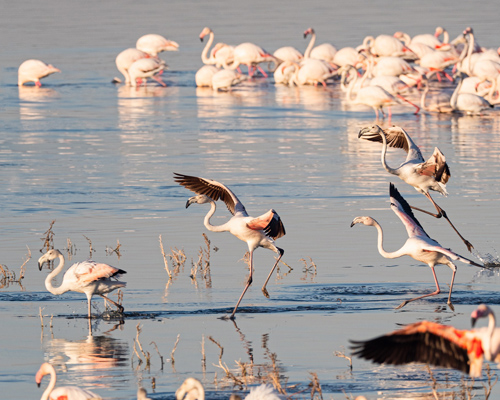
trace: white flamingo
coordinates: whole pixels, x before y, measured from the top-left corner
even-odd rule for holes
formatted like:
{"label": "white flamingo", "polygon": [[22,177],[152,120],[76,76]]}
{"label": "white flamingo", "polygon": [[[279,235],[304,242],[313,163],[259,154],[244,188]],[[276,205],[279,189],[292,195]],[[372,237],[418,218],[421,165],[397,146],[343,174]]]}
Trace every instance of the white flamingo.
{"label": "white flamingo", "polygon": [[295,48],[291,46],[286,46],[278,49],[273,53],[274,56],[284,62],[287,61],[298,62],[304,58],[303,54],[298,50]]}
{"label": "white flamingo", "polygon": [[44,376],[50,374],[50,381],[48,386],[42,394],[41,400],[93,400],[101,400],[102,398],[96,394],[88,390],[82,389],[76,386],[64,386],[55,388],[56,382],[56,372],[53,366],[48,363],[43,363],[37,373],[35,379],[38,386],[39,387]]}
{"label": "white flamingo", "polygon": [[136,43],[136,48],[149,54],[152,56],[157,56],[160,52],[167,51],[178,51],[179,47],[178,43],[174,41],[168,40],[162,36],[157,34],[148,34],[139,38]]}
{"label": "white flamingo", "polygon": [[[408,34],[399,31],[394,34],[394,37],[402,41],[407,46],[410,48],[414,44],[423,44],[433,49],[437,49],[442,48],[444,44],[448,44],[449,40],[449,35],[445,28],[437,27],[434,34],[421,34],[415,35],[412,39]],[[438,38],[443,34],[443,42]]]}
{"label": "white flamingo", "polygon": [[123,274],[127,272],[103,263],[99,263],[89,260],[73,264],[65,273],[61,285],[55,288],[52,284],[52,280],[63,270],[65,263],[64,257],[59,250],[52,249],[40,257],[38,261],[38,265],[41,272],[44,263],[59,259],[59,265],[45,278],[45,286],[48,291],[56,296],[71,291],[85,294],[88,302],[88,318],[91,319],[91,299],[95,293],[116,306],[121,313],[125,309],[114,301],[104,295],[117,289],[125,287],[127,283],[116,280]]}
{"label": "white flamingo", "polygon": [[383,34],[376,37],[370,36],[365,37],[363,41],[362,48],[367,49],[373,55],[381,57],[384,56],[388,56],[401,57],[407,54],[412,54],[410,50],[398,39],[392,36]]}
{"label": "white flamingo", "polygon": [[419,362],[436,366],[456,369],[475,378],[481,377],[483,358],[489,361],[493,361],[500,364],[500,328],[496,327],[495,315],[488,306],[482,304],[472,312],[471,317],[473,328],[478,319],[488,317],[489,321],[488,326],[469,330],[460,330],[452,326],[442,325],[434,322],[422,321],[411,324],[403,328],[373,339],[364,341],[351,341],[354,355],[379,363],[383,363],[399,365],[414,362]]}
{"label": "white flamingo", "polygon": [[360,56],[359,52],[355,49],[351,47],[345,47],[338,50],[335,55],[333,60],[333,64],[337,65],[338,67],[342,67],[346,65],[352,65],[356,68],[360,62]]}
{"label": "white flamingo", "polygon": [[30,59],[23,62],[20,66],[18,70],[18,85],[21,86],[28,82],[34,82],[37,87],[41,87],[42,85],[40,81],[43,78],[57,72],[61,72],[59,69],[49,64],[44,63],[43,61],[34,59]]}
{"label": "white flamingo", "polygon": [[274,62],[277,68],[281,61],[261,47],[252,43],[246,42],[235,47],[233,53],[233,63],[229,66],[226,61],[223,65],[225,69],[238,69],[240,64],[246,65],[248,68],[248,75],[253,77],[256,67],[267,79],[268,75],[259,65],[260,63],[267,62]]}
{"label": "white flamingo", "polygon": [[334,58],[338,50],[332,44],[328,43],[324,43],[315,47],[314,46],[316,38],[315,32],[313,28],[308,28],[304,33],[304,39],[310,34],[311,35],[311,39],[304,53],[304,58],[306,59],[310,58],[315,59],[322,60],[328,63],[333,63]]}
{"label": "white flamingo", "polygon": [[310,58],[305,58],[298,66],[290,81],[294,83],[298,86],[307,85],[312,85],[317,86],[319,82],[326,88],[326,81],[337,73],[331,65],[321,60]]}
{"label": "white flamingo", "polygon": [[[229,319],[233,319],[239,305],[253,279],[253,253],[258,247],[263,247],[273,251],[278,254],[278,258],[272,268],[262,288],[264,295],[269,297],[266,287],[267,283],[283,254],[284,250],[275,246],[274,240],[285,235],[285,229],[280,217],[273,209],[256,218],[250,217],[247,213],[244,206],[232,191],[225,185],[213,180],[174,173],[174,180],[181,185],[197,194],[189,199],[186,204],[186,209],[192,204],[201,204],[210,203],[211,207],[204,219],[204,225],[211,232],[230,232],[239,239],[247,243],[250,255],[250,273],[245,287]],[[224,201],[233,216],[229,221],[222,225],[217,226],[211,225],[210,220],[216,209],[215,201],[220,200]]]}
{"label": "white flamingo", "polygon": [[[367,140],[377,142],[382,142],[383,146],[381,154],[381,161],[385,170],[391,174],[397,176],[402,180],[413,187],[428,198],[437,210],[438,214],[434,214],[418,208],[412,207],[414,209],[424,212],[437,218],[443,217],[448,221],[467,247],[470,252],[473,247],[472,244],[462,237],[458,231],[450,221],[446,213],[432,198],[429,192],[431,190],[436,191],[447,197],[446,184],[451,175],[443,153],[436,147],[431,157],[426,161],[423,157],[418,147],[404,129],[398,126],[391,127],[384,131],[377,125],[372,125],[364,128],[360,130],[358,137]],[[407,158],[399,167],[393,168],[387,165],[386,158],[387,146],[397,148],[401,148],[407,152]]]}
{"label": "white flamingo", "polygon": [[156,81],[160,84],[165,87],[167,85],[156,75],[160,75],[164,70],[168,68],[165,62],[157,58],[144,58],[136,61],[130,66],[128,72],[130,76],[130,83],[132,87],[137,87],[137,80],[140,79],[146,86],[148,77]]}
{"label": "white flamingo", "polygon": [[467,264],[477,266],[483,268],[483,266],[465,258],[450,250],[442,247],[439,243],[429,237],[413,214],[410,207],[391,182],[390,187],[390,196],[391,208],[401,220],[405,226],[409,237],[405,243],[400,249],[393,252],[387,252],[383,247],[383,232],[379,223],[369,216],[363,216],[357,217],[351,222],[351,227],[359,223],[369,226],[374,226],[378,232],[378,236],[377,247],[380,254],[385,258],[392,259],[401,257],[407,255],[418,261],[425,263],[431,268],[436,286],[436,291],[407,300],[403,301],[396,309],[400,309],[410,302],[420,299],[439,294],[440,290],[439,284],[434,270],[435,266],[440,264],[447,265],[452,271],[452,278],[447,303],[453,311],[451,300],[452,290],[457,268],[451,260],[457,260]]}
{"label": "white flamingo", "polygon": [[233,56],[234,46],[228,45],[221,42],[217,43],[214,47],[210,52],[210,57],[208,57],[208,53],[212,44],[214,40],[214,32],[210,28],[206,27],[202,30],[199,36],[202,43],[204,39],[209,34],[209,39],[206,44],[202,52],[201,57],[203,63],[209,65],[215,64],[216,67],[221,68],[224,64],[228,65],[233,62]]}
{"label": "white flamingo", "polygon": [[214,91],[225,90],[230,90],[232,86],[234,86],[238,84],[244,80],[244,78],[241,74],[237,73],[234,70],[222,69],[215,73],[212,77],[212,87]]}
{"label": "white flamingo", "polygon": [[422,82],[423,91],[422,92],[420,106],[423,110],[431,112],[448,113],[454,112],[452,107],[450,103],[451,99],[451,94],[441,91],[436,94],[434,94],[431,98],[427,99],[427,97],[430,87],[428,80],[424,79]]}
{"label": "white flamingo", "polygon": [[131,65],[136,61],[143,58],[148,58],[151,56],[145,52],[135,48],[129,48],[124,50],[117,55],[115,62],[118,70],[121,72],[125,79],[125,84],[130,85],[131,81],[128,71]]}
{"label": "white flamingo", "polygon": [[212,79],[215,74],[220,71],[222,70],[213,65],[204,65],[196,72],[195,77],[196,86],[199,87],[212,87]]}
{"label": "white flamingo", "polygon": [[456,111],[464,112],[470,115],[481,115],[481,112],[489,108],[493,108],[494,106],[488,102],[485,98],[475,94],[471,93],[460,93],[463,81],[460,76],[457,86],[454,91],[451,98],[450,103],[451,107]]}

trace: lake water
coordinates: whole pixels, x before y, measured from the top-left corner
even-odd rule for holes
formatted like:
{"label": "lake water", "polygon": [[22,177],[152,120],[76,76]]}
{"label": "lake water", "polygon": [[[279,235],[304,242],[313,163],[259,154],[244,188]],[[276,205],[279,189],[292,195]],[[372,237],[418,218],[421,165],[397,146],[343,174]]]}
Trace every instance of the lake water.
{"label": "lake water", "polygon": [[[67,2],[49,1],[5,2],[1,17],[3,46],[0,55],[0,138],[1,264],[17,274],[30,248],[31,255],[22,284],[4,284],[0,291],[2,334],[0,377],[3,399],[39,398],[44,390],[37,388],[33,377],[44,360],[56,365],[58,385],[75,384],[92,390],[107,399],[134,399],[138,386],[145,386],[153,399],[173,399],[176,388],[190,375],[203,381],[209,398],[227,398],[231,392],[275,376],[294,398],[310,398],[311,373],[317,374],[325,400],[365,394],[368,398],[425,398],[432,395],[431,377],[423,364],[401,367],[379,366],[353,358],[353,367],[335,352],[349,353],[349,339],[367,339],[423,319],[469,329],[471,311],[480,303],[487,303],[500,313],[499,276],[459,263],[453,294],[454,312],[445,306],[451,271],[445,266],[436,267],[443,294],[393,310],[402,300],[435,290],[430,269],[409,258],[386,260],[377,253],[375,229],[362,226],[348,227],[356,215],[371,215],[385,227],[385,247],[391,251],[399,248],[407,237],[404,227],[389,207],[388,186],[392,180],[409,203],[431,210],[429,201],[405,184],[388,175],[380,165],[380,146],[357,139],[359,129],[374,122],[373,110],[348,106],[336,83],[326,89],[275,87],[272,79],[255,78],[229,94],[195,89],[194,74],[201,65],[199,34],[204,26],[212,27],[218,41],[235,44],[251,40],[271,51],[288,44],[304,50],[303,30],[313,25],[320,43],[328,41],[339,47],[359,45],[366,35],[432,32],[440,24],[454,37],[470,24],[482,46],[498,47],[499,32],[495,2],[421,1],[412,5],[395,1],[307,2],[272,1]],[[452,173],[447,198],[433,195],[478,253],[495,255],[500,241],[500,111],[493,110],[480,117],[414,114],[410,108],[395,108],[392,123],[403,126],[428,157],[436,145],[445,154]],[[249,272],[242,260],[247,246],[231,235],[207,232],[202,223],[209,206],[184,207],[192,193],[173,182],[173,171],[215,179],[229,186],[255,217],[274,207],[281,217],[288,233],[277,244],[285,250],[284,263],[268,284],[269,300],[259,290],[274,261],[272,251],[256,250],[254,283],[243,299],[235,323],[218,318],[232,311]],[[72,242],[72,262],[89,258],[91,240],[94,259],[127,270],[123,322],[101,318],[93,321],[93,337],[88,332],[85,296],[71,292],[57,297],[47,292],[43,284],[48,270],[38,271],[37,264],[45,233],[53,220],[54,245],[67,255],[68,239]],[[112,77],[119,75],[114,62],[116,55],[146,33],[157,33],[180,43],[180,52],[161,53],[171,68],[165,72],[166,89],[153,85],[137,90],[111,84]],[[39,58],[63,70],[42,81],[43,88],[17,87],[17,67],[28,58]],[[419,213],[418,218],[430,236],[464,256],[473,258],[446,222]],[[450,396],[463,394],[462,373],[433,368],[439,391]],[[185,264],[169,283],[159,244],[160,233],[167,253],[178,248],[188,256]],[[205,244],[203,233],[211,240],[210,277],[190,278],[191,268]],[[138,340],[151,356],[150,367],[139,363],[134,347],[138,324],[142,329]],[[211,222],[221,225],[230,217],[222,203]],[[404,152],[390,149],[388,160],[394,165],[404,160]],[[103,300],[94,298],[93,314],[104,312]],[[482,399],[484,376],[471,390]],[[106,251],[119,241],[121,257]],[[165,360],[163,367],[153,341]],[[493,387],[493,395],[499,396],[500,387]],[[207,361],[202,362],[202,341]]]}

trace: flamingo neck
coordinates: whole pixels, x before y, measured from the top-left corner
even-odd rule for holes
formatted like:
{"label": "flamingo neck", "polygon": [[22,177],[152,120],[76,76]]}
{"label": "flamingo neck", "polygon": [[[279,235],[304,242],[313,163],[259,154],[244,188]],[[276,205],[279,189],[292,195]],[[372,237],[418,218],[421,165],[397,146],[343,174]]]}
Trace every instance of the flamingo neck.
{"label": "flamingo neck", "polygon": [[385,258],[391,259],[400,257],[400,254],[397,252],[388,252],[384,250],[383,245],[383,232],[382,228],[378,222],[374,220],[373,221],[373,226],[377,229],[378,235],[377,244],[377,248],[380,254]]}
{"label": "flamingo neck", "polygon": [[445,29],[444,28],[442,35],[443,33],[443,38],[442,43],[444,44],[448,44],[449,42],[449,34],[447,30]]}
{"label": "flamingo neck", "polygon": [[49,384],[43,393],[40,400],[48,400],[51,393],[55,387],[56,383],[56,375],[55,370],[51,365],[50,376],[50,380]]}
{"label": "flamingo neck", "polygon": [[491,311],[488,315],[489,322],[488,323],[487,338],[487,342],[485,346],[484,346],[487,350],[487,356],[486,354],[488,360],[492,360],[493,357],[491,345],[493,337],[496,327],[496,320],[493,311]]}
{"label": "flamingo neck", "polygon": [[220,226],[215,226],[210,223],[210,219],[214,214],[216,210],[216,203],[212,200],[210,200],[211,207],[209,211],[206,215],[204,219],[204,224],[206,228],[210,231],[215,232],[222,232],[230,230],[225,226],[228,224],[218,225]]}
{"label": "flamingo neck", "polygon": [[304,59],[310,58],[310,54],[313,48],[314,44],[315,44],[316,36],[315,32],[314,31],[311,35],[311,39],[304,53]]}
{"label": "flamingo neck", "polygon": [[[59,295],[67,292],[69,290],[65,288],[64,279],[63,282],[59,287],[55,287],[52,285],[52,281],[61,271],[64,268],[65,262],[64,258],[62,254],[58,254],[59,261],[59,265],[46,277],[45,284],[46,289],[50,292],[55,295]],[[51,375],[52,377],[52,372]]]}
{"label": "flamingo neck", "polygon": [[459,92],[463,82],[463,80],[460,76],[459,81],[452,95],[450,100],[450,104],[453,110],[457,110],[457,103]]}
{"label": "flamingo neck", "polygon": [[349,71],[354,70],[354,78],[349,82],[347,90],[347,97],[350,102],[354,101],[354,99],[352,97],[352,93],[354,88],[356,84],[358,79],[358,75],[357,72],[353,66]]}
{"label": "flamingo neck", "polygon": [[425,104],[426,101],[426,97],[429,90],[429,85],[427,84],[425,84],[425,87],[422,93],[420,104],[421,108],[427,111],[429,111],[428,110]]}
{"label": "flamingo neck", "polygon": [[214,40],[214,33],[210,31],[209,38],[202,52],[201,57],[203,63],[206,64],[212,64],[211,59],[210,60],[207,56],[210,48]]}
{"label": "flamingo neck", "polygon": [[392,174],[397,176],[398,175],[398,171],[397,170],[390,167],[388,165],[386,161],[387,144],[387,140],[385,134],[381,133],[382,140],[383,142],[383,146],[381,154],[381,162],[386,171]]}
{"label": "flamingo neck", "polygon": [[472,76],[472,59],[471,61],[473,51],[474,49],[475,42],[474,35],[471,31],[469,34],[468,48],[467,55],[468,65],[468,70],[467,72],[469,76]]}

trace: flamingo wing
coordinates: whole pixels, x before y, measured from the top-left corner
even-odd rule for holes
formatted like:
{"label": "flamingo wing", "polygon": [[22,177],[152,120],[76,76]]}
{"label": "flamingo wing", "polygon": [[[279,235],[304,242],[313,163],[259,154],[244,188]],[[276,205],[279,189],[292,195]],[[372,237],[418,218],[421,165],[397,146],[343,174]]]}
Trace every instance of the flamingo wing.
{"label": "flamingo wing", "polygon": [[54,389],[50,394],[49,400],[63,400],[74,399],[89,400],[93,399],[98,400],[102,398],[94,393],[88,390],[83,389],[75,386],[63,386]]}
{"label": "flamingo wing", "polygon": [[220,199],[224,202],[231,213],[233,215],[238,212],[246,214],[245,208],[237,197],[228,187],[221,183],[214,180],[174,173],[174,180],[181,185],[197,194],[202,194],[207,196],[216,201]]}
{"label": "flamingo wing", "polygon": [[71,268],[75,276],[79,282],[85,283],[89,283],[97,281],[101,279],[105,279],[117,276],[118,275],[126,273],[126,271],[113,267],[107,264],[101,263],[97,263],[91,260],[86,261],[74,264]]}
{"label": "flamingo wing", "polygon": [[456,369],[465,373],[470,373],[470,362],[476,360],[481,362],[483,353],[481,340],[473,335],[473,331],[458,330],[453,327],[427,321],[423,321],[409,325],[404,328],[382,336],[366,341],[351,341],[354,355],[379,363],[384,363],[398,365],[414,362],[421,362],[443,367]]}
{"label": "flamingo wing", "polygon": [[451,175],[449,168],[446,162],[444,154],[436,147],[431,157],[426,161],[417,167],[416,171],[420,174],[430,176],[434,176],[437,181],[443,184],[447,183]]}
{"label": "flamingo wing", "polygon": [[396,188],[395,188],[394,184],[390,183],[390,194],[391,208],[401,220],[405,226],[409,237],[421,236],[425,237],[429,237],[419,222],[414,215],[410,206],[406,201],[400,194]]}
{"label": "flamingo wing", "polygon": [[255,230],[264,230],[267,236],[271,237],[274,239],[278,239],[286,234],[285,229],[280,217],[273,208],[266,213],[254,219],[247,223],[248,228]]}
{"label": "flamingo wing", "polygon": [[[418,147],[404,129],[398,126],[393,126],[385,130],[386,135],[389,147],[397,147],[402,148],[408,153],[406,161],[413,160],[421,162],[425,161]],[[394,145],[390,144],[390,143],[394,142]]]}

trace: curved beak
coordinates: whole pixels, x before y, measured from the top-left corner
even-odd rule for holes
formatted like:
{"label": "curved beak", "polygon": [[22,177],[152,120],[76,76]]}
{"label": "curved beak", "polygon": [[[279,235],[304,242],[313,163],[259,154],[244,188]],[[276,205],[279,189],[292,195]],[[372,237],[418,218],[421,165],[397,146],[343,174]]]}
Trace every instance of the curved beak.
{"label": "curved beak", "polygon": [[43,267],[43,261],[41,264],[39,261],[38,265],[39,271],[41,271]]}
{"label": "curved beak", "polygon": [[193,201],[194,197],[192,197],[187,200],[185,208],[187,209],[192,203],[193,205],[194,199]]}
{"label": "curved beak", "polygon": [[477,319],[478,318],[472,317],[471,320],[471,326],[474,327],[476,323]]}
{"label": "curved beak", "polygon": [[351,221],[350,227],[352,228],[355,224],[354,220],[352,223]]}
{"label": "curved beak", "polygon": [[359,138],[364,134],[370,131],[371,127],[366,127],[362,129],[361,129],[358,134],[358,138]]}

